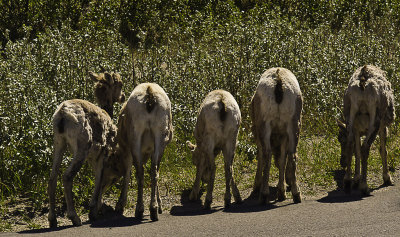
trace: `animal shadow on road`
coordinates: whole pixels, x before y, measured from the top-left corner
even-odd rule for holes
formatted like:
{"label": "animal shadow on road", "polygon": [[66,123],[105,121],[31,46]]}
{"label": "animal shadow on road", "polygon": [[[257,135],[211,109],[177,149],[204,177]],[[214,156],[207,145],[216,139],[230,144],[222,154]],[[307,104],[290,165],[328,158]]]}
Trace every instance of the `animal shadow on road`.
{"label": "animal shadow on road", "polygon": [[341,169],[337,170],[332,171],[333,177],[337,184],[336,186],[337,186],[336,190],[329,191],[327,196],[324,197],[317,200],[318,202],[325,203],[341,203],[358,201],[362,200],[362,197],[360,193],[356,190],[352,190],[352,194],[347,194],[344,192],[343,183],[343,179],[345,174],[345,170]]}
{"label": "animal shadow on road", "polygon": [[[113,208],[103,203],[102,209],[102,213],[99,217],[99,219],[93,222],[88,221],[81,223],[84,225],[90,224],[90,227],[95,228],[104,228],[119,227],[123,227],[137,225],[142,223],[142,221],[137,219],[133,217],[126,217],[115,212]],[[20,234],[33,234],[48,233],[60,231],[70,228],[76,227],[72,225],[68,225],[66,226],[62,226],[54,228],[46,228],[29,230],[18,232]]]}
{"label": "animal shadow on road", "polygon": [[[345,170],[341,169],[333,171],[333,175],[335,180],[337,184],[337,189],[332,191],[328,192],[328,195],[322,198],[317,200],[318,202],[325,203],[341,203],[358,201],[362,200],[366,197],[369,197],[367,196],[363,196],[360,192],[360,191],[354,188],[352,189],[350,194],[348,194],[344,192],[343,183],[343,179],[345,174]],[[386,186],[382,185],[377,188],[369,190],[372,192]],[[371,194],[368,196],[372,196]]]}
{"label": "animal shadow on road", "polygon": [[68,225],[70,226],[63,226],[55,228],[48,228],[36,229],[21,231],[17,233],[19,234],[36,234],[47,233],[59,231],[70,228],[75,227],[72,225]]}
{"label": "animal shadow on road", "polygon": [[[137,225],[142,223],[142,220],[140,220],[134,217],[126,217],[120,214],[116,213],[114,209],[111,207],[107,206],[103,204],[102,211],[102,215],[100,219],[95,221],[91,223],[90,227],[95,228],[105,228],[120,227],[124,227]],[[106,206],[106,208],[103,207]]]}
{"label": "animal shadow on road", "polygon": [[[205,210],[200,199],[196,201],[191,201],[190,202],[189,197],[191,190],[192,189],[187,189],[182,191],[181,198],[180,203],[181,201],[181,206],[173,206],[171,209],[170,214],[174,216],[189,216],[204,215],[213,213],[220,210],[220,208],[219,207],[213,208],[210,209],[212,210]],[[199,195],[201,197],[205,189],[201,189]]]}
{"label": "animal shadow on road", "polygon": [[259,194],[257,191],[256,193],[252,192],[249,197],[244,200],[241,204],[236,204],[224,209],[223,211],[225,212],[232,213],[245,213],[258,212],[275,209],[284,206],[289,205],[291,204],[276,205],[277,203],[277,188],[275,187],[271,187],[270,185],[269,189],[270,193],[270,203],[261,205],[259,202]]}
{"label": "animal shadow on road", "polygon": [[[181,197],[181,206],[175,206],[171,208],[170,214],[176,216],[190,216],[211,214],[215,212],[220,211],[235,213],[239,213],[258,212],[273,209],[279,207],[275,205],[274,206],[274,202],[267,205],[260,205],[258,201],[258,194],[251,195],[241,203],[232,203],[228,208],[224,208],[220,206],[214,207],[210,210],[205,210],[202,205],[201,200],[195,201],[189,201],[189,195],[192,190],[183,190]],[[277,189],[274,187],[270,187],[271,200],[275,200],[276,198]],[[200,194],[204,191],[202,190]]]}

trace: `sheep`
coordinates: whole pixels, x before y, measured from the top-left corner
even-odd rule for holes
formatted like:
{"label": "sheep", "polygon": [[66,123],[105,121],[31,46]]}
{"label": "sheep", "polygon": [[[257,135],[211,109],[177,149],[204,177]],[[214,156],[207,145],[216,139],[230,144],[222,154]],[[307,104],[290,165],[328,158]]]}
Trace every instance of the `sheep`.
{"label": "sheep", "polygon": [[212,201],[212,195],[214,184],[216,168],[215,163],[215,157],[222,151],[224,157],[225,167],[225,172],[226,190],[224,200],[226,208],[230,206],[231,200],[230,186],[232,185],[232,191],[236,203],[242,203],[239,191],[233,177],[233,160],[237,141],[237,137],[241,120],[241,113],[238,105],[235,99],[229,92],[222,90],[216,90],[209,93],[205,98],[201,105],[195,129],[194,134],[197,145],[187,142],[188,146],[192,151],[192,162],[197,167],[196,178],[191,192],[189,198],[193,201],[199,199],[200,180],[207,184],[207,192],[204,205],[205,209],[210,209]]}
{"label": "sheep", "polygon": [[139,219],[143,218],[144,207],[143,202],[144,165],[151,156],[151,192],[150,215],[152,221],[158,221],[158,214],[162,213],[161,201],[158,187],[159,169],[164,150],[172,139],[173,133],[171,107],[171,103],[165,91],[158,85],[154,83],[142,83],[135,88],[121,110],[118,123],[118,134],[117,139],[120,146],[125,150],[130,151],[130,156],[126,158],[125,166],[127,167],[123,180],[121,194],[116,207],[117,212],[122,213],[127,200],[127,193],[130,179],[132,162],[135,167],[138,189],[136,210],[135,211],[135,217]]}
{"label": "sheep", "polygon": [[[54,114],[52,119],[54,136],[54,155],[51,173],[48,184],[49,206],[49,213],[48,218],[50,227],[56,227],[57,223],[55,211],[55,196],[58,172],[62,161],[63,156],[68,146],[73,155],[73,158],[63,176],[64,191],[67,207],[67,216],[75,226],[81,225],[81,221],[76,212],[74,207],[72,189],[73,179],[83,164],[86,159],[94,169],[95,177],[95,189],[90,204],[90,213],[89,217],[92,221],[97,217],[97,213],[101,203],[101,193],[118,180],[124,171],[124,167],[119,160],[120,153],[116,141],[117,128],[107,112],[90,102],[78,99],[74,99],[65,101],[59,105]],[[112,74],[106,73],[98,75],[94,73],[90,72],[90,77],[98,80],[98,89],[105,77],[108,81],[108,85],[103,87],[103,94],[99,93],[95,93],[96,97],[101,96],[107,97],[110,93],[121,101],[123,101],[124,96],[121,91],[119,75],[115,73]],[[110,80],[116,80],[113,84]]]}
{"label": "sheep", "polygon": [[253,194],[259,193],[259,200],[261,204],[269,203],[269,174],[271,163],[271,156],[274,155],[275,160],[275,164],[279,170],[278,193],[277,191],[278,201],[282,201],[286,199],[285,188],[285,178],[291,189],[294,203],[301,203],[301,197],[296,178],[297,147],[301,123],[301,115],[303,100],[299,85],[297,80],[293,73],[284,68],[272,68],[265,71],[262,75],[251,102],[250,114],[252,122],[252,132],[254,136],[258,150],[257,157],[257,168],[253,190]]}
{"label": "sheep", "polygon": [[113,104],[116,102],[123,103],[125,99],[125,96],[122,90],[123,83],[118,73],[108,73],[108,72],[96,74],[97,73],[89,72],[90,79],[95,82],[94,89],[94,93],[96,100],[100,107],[106,111],[113,119]]}
{"label": "sheep", "polygon": [[[347,193],[351,192],[352,175],[351,164],[353,153],[355,153],[356,160],[355,165],[355,171],[353,183],[354,188],[358,187],[362,195],[368,196],[370,192],[367,183],[367,166],[370,147],[378,134],[380,138],[380,155],[382,160],[384,185],[392,185],[393,181],[388,171],[387,160],[386,142],[388,130],[387,127],[394,121],[395,117],[394,98],[390,83],[386,78],[386,73],[378,67],[371,65],[366,65],[357,69],[352,76],[345,92],[343,101],[344,105],[344,114],[345,122],[338,120],[339,132],[338,139],[341,145],[341,164],[347,169],[344,178],[344,188]],[[361,145],[360,137],[365,136],[364,143]],[[361,177],[360,174],[360,159],[361,161]]]}
{"label": "sheep", "polygon": [[73,179],[84,163],[86,159],[94,169],[95,177],[95,189],[90,204],[90,212],[89,216],[91,220],[95,219],[101,203],[101,194],[110,186],[117,181],[119,177],[123,174],[124,168],[121,162],[117,161],[116,154],[117,145],[116,142],[117,129],[109,116],[106,112],[90,102],[77,99],[65,101],[59,105],[53,116],[54,144],[54,158],[48,186],[49,202],[50,205],[48,219],[51,228],[56,227],[57,223],[55,211],[55,195],[58,171],[60,167],[64,153],[68,146],[73,153],[73,158],[63,176],[64,191],[67,207],[67,216],[75,226],[81,226],[81,221],[74,208],[72,188],[73,183]]}

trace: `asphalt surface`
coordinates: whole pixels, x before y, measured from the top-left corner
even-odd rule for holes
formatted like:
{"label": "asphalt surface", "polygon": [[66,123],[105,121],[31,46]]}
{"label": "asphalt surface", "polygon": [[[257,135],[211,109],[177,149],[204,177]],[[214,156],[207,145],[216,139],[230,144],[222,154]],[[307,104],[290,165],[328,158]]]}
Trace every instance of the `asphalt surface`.
{"label": "asphalt surface", "polygon": [[228,210],[215,205],[211,211],[202,211],[200,203],[192,203],[182,200],[181,205],[174,206],[169,213],[164,213],[159,216],[159,221],[152,223],[147,215],[141,222],[133,217],[115,216],[110,216],[94,223],[85,223],[80,227],[65,226],[54,229],[44,229],[12,233],[4,233],[0,236],[26,235],[45,236],[400,236],[400,185],[388,187],[382,187],[372,191],[370,196],[362,198],[358,193],[348,195],[340,191],[333,191],[318,199],[306,200],[299,204],[292,204],[292,200],[276,203],[266,206],[259,206],[255,199],[247,198],[242,205],[233,204]]}

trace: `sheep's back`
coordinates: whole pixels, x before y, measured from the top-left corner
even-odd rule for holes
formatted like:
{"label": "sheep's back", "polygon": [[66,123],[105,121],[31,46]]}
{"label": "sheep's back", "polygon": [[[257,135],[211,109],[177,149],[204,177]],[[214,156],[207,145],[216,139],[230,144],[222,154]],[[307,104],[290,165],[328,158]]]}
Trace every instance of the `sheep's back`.
{"label": "sheep's back", "polygon": [[281,103],[277,104],[275,96],[276,78],[276,72],[278,68],[272,68],[264,72],[259,82],[257,87],[255,96],[257,96],[259,100],[259,105],[257,106],[259,110],[259,114],[262,116],[264,121],[273,120],[278,120],[285,121],[291,119],[295,115],[298,110],[296,107],[296,100],[302,97],[300,88],[297,80],[295,76],[288,70],[284,68],[279,68],[279,74],[281,78],[282,82],[282,89],[283,97]]}
{"label": "sheep's back", "polygon": [[200,143],[204,138],[209,136],[213,137],[214,141],[217,143],[223,142],[227,139],[237,134],[238,129],[240,125],[241,119],[241,115],[239,107],[236,101],[232,95],[228,92],[223,90],[216,90],[209,93],[202,102],[197,120],[194,134],[197,142]]}

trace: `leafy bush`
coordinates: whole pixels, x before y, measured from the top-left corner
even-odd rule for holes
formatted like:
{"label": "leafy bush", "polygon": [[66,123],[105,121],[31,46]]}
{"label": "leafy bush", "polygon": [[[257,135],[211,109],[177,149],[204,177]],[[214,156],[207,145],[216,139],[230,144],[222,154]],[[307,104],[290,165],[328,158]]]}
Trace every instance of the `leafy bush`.
{"label": "leafy bush", "polygon": [[[17,25],[19,36],[11,39],[10,31],[1,28],[5,40],[0,62],[0,192],[1,198],[23,195],[31,197],[39,207],[46,201],[47,181],[52,161],[52,132],[51,117],[59,103],[70,98],[82,98],[93,102],[92,83],[87,81],[88,71],[98,71],[101,67],[120,72],[125,84],[124,90],[128,94],[138,82],[156,82],[164,88],[172,101],[176,141],[167,148],[161,170],[170,176],[167,180],[193,176],[189,153],[184,141],[191,139],[199,105],[207,93],[215,89],[224,89],[230,91],[239,103],[243,119],[238,150],[239,159],[250,161],[255,159],[255,149],[250,132],[249,103],[262,72],[271,67],[282,66],[291,70],[298,78],[304,98],[302,137],[309,138],[316,135],[332,139],[337,130],[335,124],[342,106],[342,95],[351,75],[357,67],[366,64],[376,64],[386,71],[395,91],[399,91],[399,79],[400,47],[398,27],[398,15],[399,9],[377,0],[380,11],[376,12],[372,0],[365,5],[373,17],[366,17],[365,9],[344,5],[346,1],[334,1],[334,6],[319,0],[306,14],[302,14],[302,6],[292,1],[273,1],[271,5],[252,1],[200,1],[171,1],[172,5],[162,5],[162,1],[152,1],[150,5],[142,3],[125,13],[115,1],[105,1],[96,5],[91,1],[70,1],[82,7],[64,18],[56,14],[57,24],[39,30],[34,23]],[[80,201],[87,200],[92,190],[91,185],[81,185],[74,188]],[[76,183],[93,183],[91,171],[86,167],[78,175]],[[134,16],[135,21],[129,20],[129,16]],[[305,155],[307,149],[300,148]],[[121,1],[125,5],[131,2]],[[187,182],[178,185],[186,186]]]}

